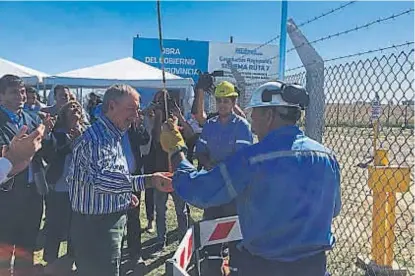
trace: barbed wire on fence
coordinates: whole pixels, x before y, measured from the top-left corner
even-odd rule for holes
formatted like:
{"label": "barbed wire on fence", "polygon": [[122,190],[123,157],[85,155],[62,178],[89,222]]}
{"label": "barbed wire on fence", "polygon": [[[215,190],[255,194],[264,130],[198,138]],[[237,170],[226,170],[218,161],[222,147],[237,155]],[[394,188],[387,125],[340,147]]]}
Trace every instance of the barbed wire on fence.
{"label": "barbed wire on fence", "polygon": [[[344,4],[343,4],[336,8],[330,10],[319,15],[313,17],[299,24],[298,27],[302,27],[325,17],[343,9],[357,2],[358,1],[350,1]],[[254,51],[258,50],[267,45],[268,45],[273,42],[280,38],[280,35],[278,35],[261,44],[252,50],[253,51]],[[240,58],[243,58],[247,56],[247,54],[243,54]],[[235,58],[236,54],[231,58]]]}
{"label": "barbed wire on fence", "polygon": [[[353,28],[347,29],[343,31],[335,33],[316,39],[307,43],[302,43],[299,45],[295,47],[293,47],[287,50],[286,53],[289,53],[295,50],[304,46],[305,45],[312,45],[323,41],[328,40],[342,36],[348,34],[362,30],[372,26],[378,24],[395,19],[408,14],[412,13],[414,10],[413,8],[406,10],[399,13],[390,15],[390,16],[377,19],[361,25],[357,26]],[[270,58],[270,61],[279,57],[279,55],[277,55]]]}
{"label": "barbed wire on fence", "polygon": [[[409,41],[411,42],[407,42],[399,44],[384,47],[380,48],[363,51],[357,53],[349,54],[341,56],[325,59],[324,58],[323,62],[329,62],[333,61],[338,60],[355,57],[373,53],[385,51],[391,49],[395,49],[411,45],[414,45],[414,41]],[[295,67],[287,69],[286,72],[290,72],[293,71],[309,66],[313,65],[320,62],[321,61],[317,61],[306,64],[307,65],[302,65]],[[275,74],[271,74],[270,76],[274,75]]]}
{"label": "barbed wire on fence", "polygon": [[352,1],[345,3],[336,8],[322,14],[311,19],[305,21],[299,24],[298,27],[302,27],[316,21],[329,15],[335,12],[343,9],[352,4],[356,3],[358,1]]}
{"label": "barbed wire on fence", "polygon": [[[329,62],[350,58],[361,56],[378,52],[381,52],[392,49],[396,49],[407,46],[414,45],[414,41],[411,41],[403,43],[400,44],[387,46],[375,49],[368,50],[359,52],[331,58],[324,59],[323,62]],[[246,86],[255,86],[260,85],[268,81],[272,80],[274,76],[278,76],[278,73],[275,73],[267,75],[268,79],[263,79],[259,81],[255,82],[248,82],[247,81]],[[321,61],[317,61],[304,65],[302,65],[295,67],[287,69],[286,72],[290,72],[316,64],[320,62]]]}

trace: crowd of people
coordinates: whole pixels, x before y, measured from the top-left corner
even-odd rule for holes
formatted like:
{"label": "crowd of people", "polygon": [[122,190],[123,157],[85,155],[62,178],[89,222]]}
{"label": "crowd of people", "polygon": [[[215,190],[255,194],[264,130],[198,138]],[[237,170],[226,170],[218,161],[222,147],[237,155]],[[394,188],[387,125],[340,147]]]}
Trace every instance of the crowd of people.
{"label": "crowd of people", "polygon": [[[1,264],[7,271],[11,256],[14,255],[14,275],[70,275],[75,262],[77,275],[84,276],[104,275],[119,276],[123,238],[127,241],[128,258],[134,263],[142,263],[141,245],[140,200],[144,192],[147,223],[145,230],[157,233],[156,249],[161,252],[166,246],[166,216],[168,195],[172,196],[181,240],[191,222],[189,203],[204,210],[203,218],[208,220],[238,214],[244,238],[241,244],[232,243],[208,248],[208,255],[231,255],[231,265],[237,275],[253,275],[262,271],[261,275],[326,275],[325,251],[330,249],[334,242],[330,229],[332,219],[340,210],[340,177],[338,164],[332,152],[318,143],[306,137],[296,125],[308,100],[305,90],[295,85],[271,82],[255,90],[249,106],[252,110],[252,127],[237,102],[238,90],[231,82],[223,81],[214,88],[214,79],[208,73],[201,76],[195,88],[195,98],[190,117],[186,116],[181,108],[165,89],[157,92],[149,105],[142,109],[140,105],[140,92],[128,85],[119,84],[109,87],[102,98],[92,93],[85,110],[67,86],[58,85],[53,88],[55,103],[52,107],[41,104],[36,89],[26,86],[18,76],[6,75],[0,78],[0,143],[3,147],[0,163],[0,228]],[[43,214],[45,235],[43,258],[47,265],[33,265],[33,257]],[[213,88],[218,112],[207,114],[204,109],[204,94]],[[203,275],[222,275],[221,262],[210,261],[203,271]],[[66,256],[58,257],[61,241],[67,241]],[[253,130],[260,142],[255,145]],[[197,169],[193,165],[194,160],[198,161]]]}

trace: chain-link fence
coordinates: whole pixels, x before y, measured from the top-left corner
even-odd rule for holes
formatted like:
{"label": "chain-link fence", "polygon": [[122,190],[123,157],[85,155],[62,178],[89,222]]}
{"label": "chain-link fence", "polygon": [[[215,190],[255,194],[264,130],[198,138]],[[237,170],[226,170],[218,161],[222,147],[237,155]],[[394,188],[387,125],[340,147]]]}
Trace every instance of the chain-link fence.
{"label": "chain-link fence", "polygon": [[[334,275],[344,276],[349,275],[364,275],[364,271],[356,266],[357,259],[374,260],[372,252],[373,238],[372,232],[374,205],[374,191],[368,186],[369,175],[368,166],[373,165],[374,145],[374,132],[373,123],[379,122],[377,148],[386,149],[390,164],[394,168],[409,168],[412,176],[414,169],[413,135],[414,129],[414,50],[389,53],[366,59],[354,60],[340,64],[324,64],[324,88],[325,100],[323,143],[335,152],[342,169],[342,212],[334,221],[333,228],[336,238],[335,249],[328,254],[328,264],[330,272]],[[397,191],[404,186],[384,188],[394,190],[386,195],[388,196],[396,194],[396,224],[392,215],[388,215],[385,227],[392,227],[395,235],[393,250],[393,269],[408,269],[407,275],[415,275],[414,266],[414,217],[413,219],[415,189],[411,178],[408,190]],[[297,83],[306,86],[307,73],[298,68],[297,72],[286,77],[286,82]],[[372,119],[372,107],[375,101],[380,107],[381,113],[378,119]],[[388,244],[393,237],[385,231],[378,234],[387,236],[384,248],[391,248]],[[398,178],[398,182],[402,180],[393,173],[388,179]],[[251,90],[264,82],[259,82],[251,85]],[[391,209],[384,201],[379,206]],[[380,178],[374,181],[381,183]],[[306,122],[303,118],[301,126]],[[366,266],[369,271],[373,268]]]}
{"label": "chain-link fence", "polygon": [[[414,105],[413,107],[414,91],[413,50],[410,50],[344,64],[329,66],[325,68],[325,94],[326,98],[324,144],[335,151],[342,168],[342,198],[343,206],[341,214],[334,222],[334,229],[337,239],[335,250],[329,255],[329,265],[334,275],[354,275],[356,257],[372,258],[371,253],[372,240],[373,191],[368,187],[368,169],[356,166],[373,156],[373,138],[374,132],[372,125],[376,119],[371,121],[372,103],[378,100],[382,111],[379,118],[380,128],[377,144],[379,148],[386,149],[391,165],[399,167],[408,167],[413,171],[414,158],[413,145]],[[395,235],[394,253],[395,266],[412,270],[413,266],[414,226],[413,218],[414,198],[415,193],[412,182],[408,191],[397,193]],[[412,276],[415,271],[409,271]]]}

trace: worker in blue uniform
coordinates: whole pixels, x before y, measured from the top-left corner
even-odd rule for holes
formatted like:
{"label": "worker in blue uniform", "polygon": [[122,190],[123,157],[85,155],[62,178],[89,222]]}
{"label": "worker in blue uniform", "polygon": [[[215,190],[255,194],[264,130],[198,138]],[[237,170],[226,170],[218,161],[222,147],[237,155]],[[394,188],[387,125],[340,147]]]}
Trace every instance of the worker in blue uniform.
{"label": "worker in blue uniform", "polygon": [[176,193],[187,202],[197,207],[204,208],[221,205],[236,199],[239,218],[243,239],[238,246],[236,264],[238,275],[307,276],[322,276],[326,274],[326,252],[334,246],[334,237],[331,231],[332,219],[339,214],[341,205],[340,196],[340,170],[339,165],[332,151],[319,143],[307,137],[296,125],[301,115],[301,110],[308,105],[308,94],[301,86],[279,82],[269,82],[262,85],[253,92],[248,108],[252,110],[251,116],[253,132],[258,136],[259,142],[237,152],[220,163],[210,171],[203,170],[199,172],[185,159],[185,143],[172,118],[163,127],[161,142],[163,149],[169,153],[174,172],[173,185]]}
{"label": "worker in blue uniform", "polygon": [[[223,81],[215,87],[214,94],[218,113],[219,114],[207,120],[196,144],[195,154],[200,164],[205,170],[209,170],[225,159],[225,158],[246,147],[252,145],[253,141],[253,137],[250,125],[246,119],[234,113],[234,111],[238,94],[233,84],[227,81]],[[208,261],[204,263],[207,266],[203,266],[202,271],[211,276],[222,275],[222,256],[226,256],[235,251],[236,241],[223,246],[222,249],[220,244],[211,246],[205,250],[208,255]],[[230,202],[219,206],[213,206],[205,209],[203,217],[206,220],[210,220],[229,216],[236,215],[236,203],[234,199]]]}
{"label": "worker in blue uniform", "polygon": [[[253,137],[250,126],[247,120],[235,114],[233,111],[238,95],[233,84],[227,81],[223,81],[216,86],[215,91],[215,96],[218,114],[206,121],[201,134],[196,144],[196,149],[195,153],[199,162],[204,169],[209,170],[229,156],[253,143]],[[204,219],[213,219],[237,214],[234,202],[205,209],[204,214]]]}

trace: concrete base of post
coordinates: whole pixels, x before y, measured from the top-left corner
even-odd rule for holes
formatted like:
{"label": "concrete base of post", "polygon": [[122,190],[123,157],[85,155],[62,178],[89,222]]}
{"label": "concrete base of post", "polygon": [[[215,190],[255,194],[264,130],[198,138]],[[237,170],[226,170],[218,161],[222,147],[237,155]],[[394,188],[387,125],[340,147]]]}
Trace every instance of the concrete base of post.
{"label": "concrete base of post", "polygon": [[365,276],[405,276],[407,275],[407,271],[406,269],[401,267],[397,268],[396,269],[395,263],[392,267],[388,266],[380,266],[366,258],[360,257],[361,256],[357,257],[356,266],[361,269],[365,271]]}

